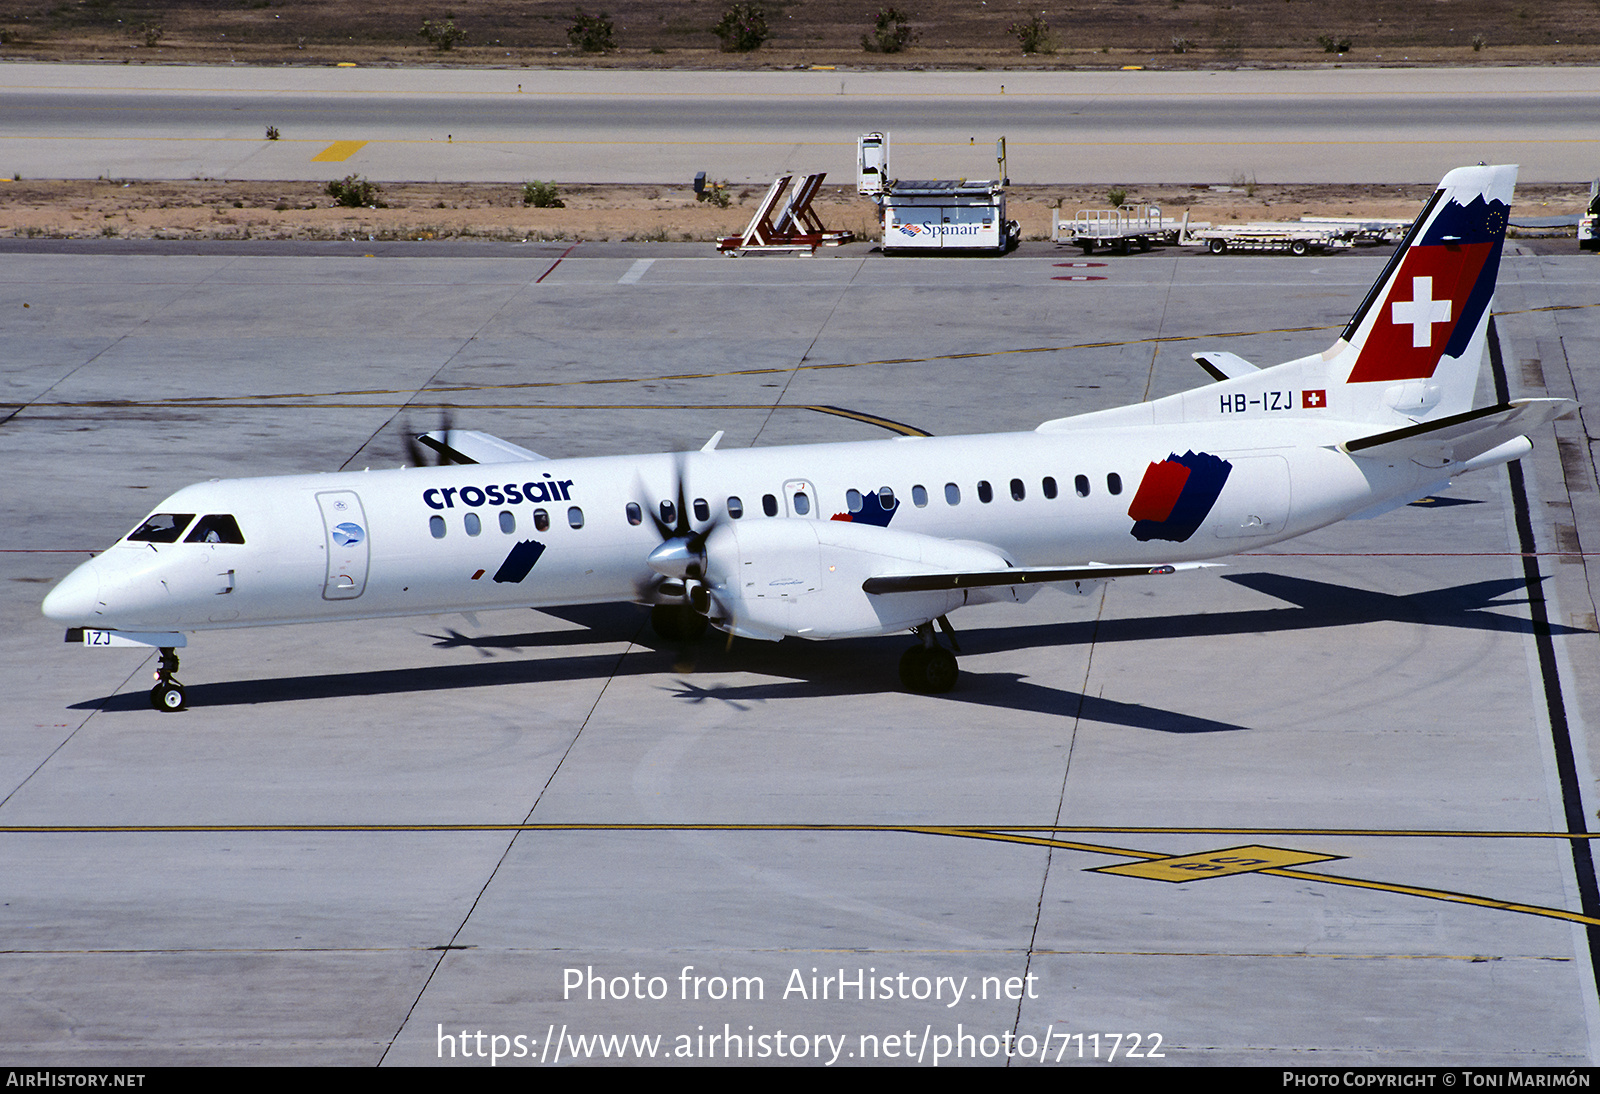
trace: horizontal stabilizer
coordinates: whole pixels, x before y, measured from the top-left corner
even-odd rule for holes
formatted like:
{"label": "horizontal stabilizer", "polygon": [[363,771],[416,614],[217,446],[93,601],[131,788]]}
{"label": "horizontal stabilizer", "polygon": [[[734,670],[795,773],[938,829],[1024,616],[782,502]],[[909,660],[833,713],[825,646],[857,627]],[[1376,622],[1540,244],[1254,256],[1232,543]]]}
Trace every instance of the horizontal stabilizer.
{"label": "horizontal stabilizer", "polygon": [[1235,379],[1260,371],[1259,367],[1230,352],[1222,351],[1205,351],[1192,354],[1193,359],[1216,381]]}
{"label": "horizontal stabilizer", "polygon": [[419,443],[439,453],[446,464],[482,464],[539,461],[548,458],[484,432],[453,429],[427,432],[417,438]]}
{"label": "horizontal stabilizer", "polygon": [[1339,447],[1351,456],[1464,463],[1560,416],[1575,405],[1568,399],[1525,399],[1472,410],[1433,421],[1375,434],[1347,442]]}
{"label": "horizontal stabilizer", "polygon": [[1017,567],[991,571],[880,576],[867,579],[862,587],[869,595],[908,592],[946,591],[1027,584],[1080,581],[1100,581],[1121,577],[1160,575],[1218,565],[1206,563],[1111,565],[1091,563],[1083,566],[1059,568],[1038,567],[1032,568]]}

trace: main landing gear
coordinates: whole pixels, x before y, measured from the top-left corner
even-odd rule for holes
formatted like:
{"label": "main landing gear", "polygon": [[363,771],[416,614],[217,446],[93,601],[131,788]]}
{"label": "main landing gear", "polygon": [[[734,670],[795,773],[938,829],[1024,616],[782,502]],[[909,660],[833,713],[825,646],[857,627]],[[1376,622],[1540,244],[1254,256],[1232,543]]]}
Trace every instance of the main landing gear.
{"label": "main landing gear", "polygon": [[685,603],[681,604],[659,604],[652,607],[650,618],[652,627],[660,637],[670,642],[681,643],[692,643],[698,641],[705,633],[709,624],[708,618]]}
{"label": "main landing gear", "polygon": [[152,707],[158,711],[173,712],[185,709],[186,694],[183,685],[174,678],[179,666],[179,660],[174,647],[161,647],[159,667],[155,675],[158,682],[149,695]]}
{"label": "main landing gear", "polygon": [[[901,682],[910,692],[926,694],[942,694],[952,690],[958,678],[959,671],[955,655],[937,644],[932,623],[924,623],[914,629],[921,642],[906,651],[900,662],[899,669]],[[953,630],[945,617],[941,616],[938,621],[952,645],[959,652]]]}

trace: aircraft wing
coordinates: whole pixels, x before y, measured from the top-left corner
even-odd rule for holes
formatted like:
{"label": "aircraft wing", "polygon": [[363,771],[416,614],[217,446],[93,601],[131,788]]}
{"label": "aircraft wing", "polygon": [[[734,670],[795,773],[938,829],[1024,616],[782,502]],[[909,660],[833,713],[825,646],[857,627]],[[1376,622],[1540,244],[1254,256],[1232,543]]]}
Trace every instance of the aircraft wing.
{"label": "aircraft wing", "polygon": [[1576,404],[1566,399],[1524,399],[1473,410],[1429,422],[1375,434],[1345,442],[1340,448],[1352,456],[1388,459],[1439,460],[1463,463],[1513,440],[1567,412]]}
{"label": "aircraft wing", "polygon": [[451,429],[433,431],[420,435],[417,439],[419,443],[439,453],[445,463],[456,464],[481,464],[538,461],[548,458],[489,434],[480,431]]}
{"label": "aircraft wing", "polygon": [[1162,575],[1219,565],[1211,563],[1112,565],[1091,563],[1083,566],[1058,568],[1040,567],[1014,567],[1001,570],[892,575],[868,578],[861,587],[869,594],[940,591],[1055,582],[1098,581],[1121,577]]}

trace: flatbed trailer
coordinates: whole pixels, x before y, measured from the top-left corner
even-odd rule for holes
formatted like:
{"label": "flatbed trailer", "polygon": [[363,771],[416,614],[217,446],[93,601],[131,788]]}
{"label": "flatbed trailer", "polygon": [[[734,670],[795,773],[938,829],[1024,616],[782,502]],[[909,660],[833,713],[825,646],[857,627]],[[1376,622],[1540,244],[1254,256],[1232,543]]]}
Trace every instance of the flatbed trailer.
{"label": "flatbed trailer", "polygon": [[1120,254],[1127,254],[1132,250],[1147,251],[1158,245],[1172,245],[1180,242],[1186,222],[1164,216],[1160,208],[1154,205],[1125,205],[1115,208],[1078,210],[1073,220],[1063,220],[1058,210],[1052,212],[1052,239],[1059,245],[1079,246],[1085,255],[1092,254],[1097,247],[1108,248]]}
{"label": "flatbed trailer", "polygon": [[1250,222],[1233,225],[1195,225],[1187,227],[1180,241],[1183,245],[1203,247],[1215,254],[1234,252],[1286,252],[1297,256],[1363,245],[1378,245],[1395,242],[1410,224],[1407,220],[1391,219],[1319,217],[1304,217],[1297,221],[1275,222]]}
{"label": "flatbed trailer", "polygon": [[1299,256],[1331,249],[1352,247],[1353,243],[1332,229],[1313,225],[1300,225],[1293,222],[1278,223],[1262,222],[1220,227],[1210,227],[1187,231],[1181,241],[1183,245],[1203,247],[1213,254],[1254,251],[1265,252],[1284,252]]}
{"label": "flatbed trailer", "polygon": [[1413,221],[1407,218],[1378,218],[1311,216],[1303,216],[1295,223],[1332,229],[1338,238],[1347,239],[1353,246],[1394,244],[1399,242]]}

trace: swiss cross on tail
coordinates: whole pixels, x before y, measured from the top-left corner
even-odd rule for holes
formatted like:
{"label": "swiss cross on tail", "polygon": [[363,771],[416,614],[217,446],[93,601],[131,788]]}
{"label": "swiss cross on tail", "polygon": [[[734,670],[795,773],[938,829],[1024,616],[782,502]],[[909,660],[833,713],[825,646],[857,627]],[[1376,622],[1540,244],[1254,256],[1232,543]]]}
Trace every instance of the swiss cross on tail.
{"label": "swiss cross on tail", "polygon": [[1464,204],[1454,195],[1446,199],[1405,249],[1397,271],[1388,279],[1381,302],[1369,313],[1371,325],[1347,382],[1356,383],[1432,378],[1442,356],[1459,357],[1466,349],[1491,298],[1508,215],[1507,203],[1478,194]]}

